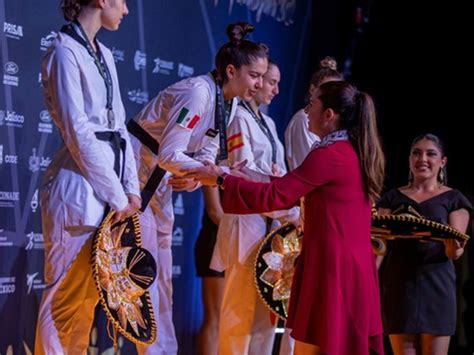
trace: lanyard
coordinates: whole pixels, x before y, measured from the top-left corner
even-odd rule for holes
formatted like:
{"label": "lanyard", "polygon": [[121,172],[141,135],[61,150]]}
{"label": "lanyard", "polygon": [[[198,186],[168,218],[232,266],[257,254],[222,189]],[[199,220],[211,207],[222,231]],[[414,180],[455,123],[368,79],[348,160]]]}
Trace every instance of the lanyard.
{"label": "lanyard", "polygon": [[211,74],[213,78],[216,85],[216,97],[215,118],[215,122],[214,127],[219,133],[219,150],[217,159],[217,162],[228,159],[227,140],[227,126],[232,104],[232,102],[226,105],[224,98],[222,89],[218,82],[216,73],[212,72]]}
{"label": "lanyard", "polygon": [[96,43],[97,53],[93,48],[84,30],[78,21],[75,21],[70,24],[62,27],[61,31],[71,36],[72,37],[86,48],[89,54],[93,59],[96,66],[100,74],[104,81],[106,88],[106,104],[107,112],[108,128],[114,129],[115,125],[115,118],[112,105],[113,99],[113,86],[112,77],[109,70],[96,39],[94,39],[95,45]]}
{"label": "lanyard", "polygon": [[276,142],[273,136],[269,127],[264,118],[260,113],[257,115],[254,111],[249,105],[248,103],[242,100],[239,104],[247,110],[255,120],[262,131],[266,136],[269,140],[271,145],[272,151],[272,163],[277,163],[276,158],[276,152],[277,148],[276,146]]}

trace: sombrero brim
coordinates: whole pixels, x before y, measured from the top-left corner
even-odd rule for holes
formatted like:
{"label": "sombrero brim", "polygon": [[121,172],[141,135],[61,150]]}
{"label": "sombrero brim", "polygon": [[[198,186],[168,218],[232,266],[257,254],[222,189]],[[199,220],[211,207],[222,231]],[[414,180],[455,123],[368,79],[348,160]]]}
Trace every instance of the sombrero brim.
{"label": "sombrero brim", "polygon": [[[95,234],[92,253],[92,265],[94,281],[99,294],[100,303],[107,317],[114,327],[126,338],[136,344],[146,345],[150,345],[156,341],[157,327],[149,292],[145,291],[139,298],[139,302],[133,305],[133,310],[137,316],[133,321],[124,321],[124,315],[125,311],[120,312],[120,309],[112,309],[107,302],[107,293],[101,285],[100,278],[99,254],[107,251],[107,247],[104,247],[104,241],[106,237],[106,231],[121,227],[120,247],[141,247],[141,233],[138,214],[135,214],[118,225],[111,226],[111,220],[115,212],[111,211],[106,216]],[[123,326],[124,322],[127,325]]]}
{"label": "sombrero brim", "polygon": [[301,235],[299,235],[296,226],[290,223],[285,223],[269,233],[262,242],[259,248],[255,262],[254,271],[254,281],[259,295],[264,303],[274,314],[283,319],[287,319],[290,293],[295,266],[295,261],[301,250]]}
{"label": "sombrero brim", "polygon": [[395,214],[379,215],[377,214],[372,216],[372,229],[371,233],[373,238],[395,239],[399,238],[404,239],[421,239],[434,240],[455,239],[461,241],[461,242],[469,240],[469,236],[461,232],[450,226],[423,218],[416,217],[408,214],[403,214],[393,215]]}

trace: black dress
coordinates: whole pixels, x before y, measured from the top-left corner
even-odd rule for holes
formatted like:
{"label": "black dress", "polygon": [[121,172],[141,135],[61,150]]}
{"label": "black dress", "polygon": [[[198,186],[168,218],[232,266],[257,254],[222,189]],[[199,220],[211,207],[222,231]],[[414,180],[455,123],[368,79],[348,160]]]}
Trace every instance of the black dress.
{"label": "black dress", "polygon": [[211,220],[206,211],[204,211],[201,230],[195,244],[194,250],[196,271],[197,271],[197,276],[202,277],[224,277],[224,272],[219,272],[209,268],[217,236],[218,226]]}
{"label": "black dress", "polygon": [[[382,277],[383,287],[382,303],[384,330],[386,334],[411,333],[409,334],[426,333],[438,335],[451,335],[455,333],[456,319],[456,297],[455,272],[453,263],[445,254],[444,244],[440,242],[426,242],[399,239],[389,241],[389,250],[384,260]],[[419,203],[413,200],[397,189],[393,189],[382,196],[378,207],[394,210],[402,204],[408,204],[415,208],[425,218],[448,225],[448,213],[464,208],[471,212],[472,206],[468,199],[457,190],[450,190]]]}

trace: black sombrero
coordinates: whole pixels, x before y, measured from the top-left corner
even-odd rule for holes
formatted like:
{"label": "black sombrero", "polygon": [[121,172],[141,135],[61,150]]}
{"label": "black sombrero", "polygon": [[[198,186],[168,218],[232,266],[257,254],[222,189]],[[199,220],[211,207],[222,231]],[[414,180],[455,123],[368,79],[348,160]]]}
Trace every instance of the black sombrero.
{"label": "black sombrero", "polygon": [[92,262],[94,281],[99,292],[100,302],[109,320],[118,331],[129,340],[137,344],[148,345],[152,344],[156,339],[157,328],[150,296],[147,290],[155,279],[157,267],[153,256],[145,249],[141,248],[141,234],[138,215],[136,214],[118,223],[111,225],[111,221],[114,214],[112,210],[103,220],[95,236],[92,255]]}
{"label": "black sombrero", "polygon": [[302,234],[300,234],[296,226],[290,223],[285,223],[268,234],[262,242],[257,255],[255,265],[255,281],[258,292],[264,303],[279,317],[283,319],[287,319],[288,306],[296,259],[299,255],[301,250]]}
{"label": "black sombrero", "polygon": [[403,205],[391,214],[385,215],[373,214],[372,219],[372,228],[371,232],[372,238],[387,239],[422,239],[440,241],[447,239],[455,239],[461,242],[469,241],[469,236],[461,232],[450,226],[424,218],[410,205]]}

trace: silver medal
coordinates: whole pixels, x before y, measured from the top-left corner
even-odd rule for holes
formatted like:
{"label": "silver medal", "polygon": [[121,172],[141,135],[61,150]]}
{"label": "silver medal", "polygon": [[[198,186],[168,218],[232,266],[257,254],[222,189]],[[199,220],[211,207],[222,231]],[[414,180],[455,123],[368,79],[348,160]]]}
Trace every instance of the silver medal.
{"label": "silver medal", "polygon": [[109,129],[112,129],[112,131],[115,127],[115,116],[113,110],[109,109],[107,112],[108,125]]}

